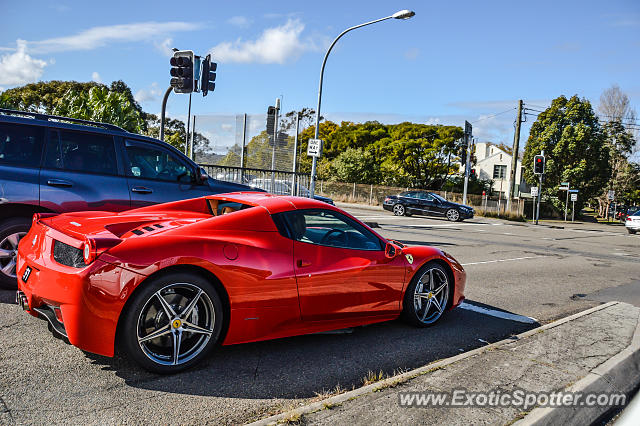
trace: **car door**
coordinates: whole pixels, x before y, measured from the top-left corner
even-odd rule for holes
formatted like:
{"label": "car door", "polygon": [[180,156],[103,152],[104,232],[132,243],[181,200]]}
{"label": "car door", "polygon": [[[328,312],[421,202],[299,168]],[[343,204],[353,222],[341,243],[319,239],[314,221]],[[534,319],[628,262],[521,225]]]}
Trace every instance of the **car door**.
{"label": "car door", "polygon": [[125,168],[131,200],[132,208],[178,200],[198,197],[210,194],[211,190],[207,184],[196,183],[195,168],[170,150],[162,148],[151,143],[134,140],[126,139],[124,143],[125,159]]}
{"label": "car door", "polygon": [[318,321],[348,319],[357,317],[382,315],[399,312],[405,273],[405,260],[401,255],[389,260],[384,253],[384,242],[366,228],[347,216],[335,211],[321,209],[291,211],[285,215],[292,231],[294,242],[294,266],[297,283],[302,319],[306,321]]}
{"label": "car door", "polygon": [[431,194],[427,193],[423,193],[423,198],[422,203],[425,214],[432,215],[443,215],[440,211],[439,203]]}
{"label": "car door", "polygon": [[409,213],[415,213],[419,214],[422,213],[422,207],[418,198],[418,192],[405,192],[407,193],[400,194],[399,198],[401,198],[402,202],[405,206]]}
{"label": "car door", "polygon": [[81,211],[87,210],[122,211],[131,208],[126,179],[119,168],[113,137],[105,134],[58,129],[49,129],[44,162],[40,174],[40,205],[55,212]]}

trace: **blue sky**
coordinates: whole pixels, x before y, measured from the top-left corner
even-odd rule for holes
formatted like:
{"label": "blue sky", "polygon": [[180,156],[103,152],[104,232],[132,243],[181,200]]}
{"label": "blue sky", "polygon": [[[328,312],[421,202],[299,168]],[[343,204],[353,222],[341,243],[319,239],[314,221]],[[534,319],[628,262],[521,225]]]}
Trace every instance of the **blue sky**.
{"label": "blue sky", "polygon": [[[327,62],[322,111],[330,119],[401,121],[406,119],[423,122],[462,125],[465,119],[474,123],[474,134],[480,138],[512,144],[516,101],[523,98],[527,104],[546,107],[554,96],[579,94],[597,104],[602,91],[616,83],[628,94],[636,110],[640,107],[640,2],[636,0],[606,1],[540,1],[532,2],[494,1],[326,1],[322,2],[278,1],[195,2],[133,1],[89,2],[24,0],[19,2],[3,2],[3,29],[0,35],[0,87],[4,89],[39,80],[113,81],[120,78],[129,84],[146,111],[159,112],[161,96],[169,81],[169,48],[191,49],[204,56],[210,50],[219,63],[216,91],[207,97],[193,95],[194,113],[263,113],[276,97],[282,97],[283,111],[315,106],[320,65],[326,47],[337,34],[347,27],[394,13],[405,8],[414,10],[417,16],[406,21],[391,20],[353,31],[340,40]],[[186,117],[187,95],[170,96],[169,115]]]}

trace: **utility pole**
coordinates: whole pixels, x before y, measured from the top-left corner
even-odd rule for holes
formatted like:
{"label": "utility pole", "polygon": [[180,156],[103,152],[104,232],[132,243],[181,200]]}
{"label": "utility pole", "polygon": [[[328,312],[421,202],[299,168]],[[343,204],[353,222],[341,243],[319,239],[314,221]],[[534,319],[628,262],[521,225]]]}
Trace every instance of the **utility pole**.
{"label": "utility pole", "polygon": [[512,160],[509,180],[508,181],[507,209],[510,211],[512,198],[517,184],[516,179],[517,164],[519,148],[520,132],[521,128],[522,118],[523,101],[519,100],[518,104],[518,108],[516,124],[513,147]]}
{"label": "utility pole", "polygon": [[464,136],[466,152],[465,173],[464,179],[463,196],[463,200],[462,204],[466,206],[467,198],[468,182],[470,170],[470,159],[471,145],[472,125],[467,121],[465,121],[465,129]]}
{"label": "utility pole", "polygon": [[272,174],[271,179],[271,187],[270,191],[274,191],[275,187],[275,168],[276,150],[278,130],[278,119],[280,107],[280,98],[276,98],[275,111],[274,131],[273,138],[272,160],[271,165]]}

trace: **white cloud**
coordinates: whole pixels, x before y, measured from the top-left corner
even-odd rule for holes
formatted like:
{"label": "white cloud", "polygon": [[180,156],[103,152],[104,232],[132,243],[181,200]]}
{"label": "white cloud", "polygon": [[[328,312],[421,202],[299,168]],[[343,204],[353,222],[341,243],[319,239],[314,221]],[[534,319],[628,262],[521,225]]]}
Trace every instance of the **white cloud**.
{"label": "white cloud", "polygon": [[244,41],[240,38],[234,42],[223,42],[214,47],[210,51],[219,62],[258,63],[276,63],[280,64],[297,59],[304,51],[316,49],[315,45],[310,41],[301,40],[300,36],[305,26],[298,20],[289,19],[284,25],[267,29],[255,40]]}
{"label": "white cloud", "polygon": [[23,40],[18,40],[16,49],[13,53],[5,54],[0,57],[0,84],[11,86],[21,85],[37,81],[42,75],[45,67],[48,65],[46,61],[34,58],[27,54],[26,42]]}
{"label": "white cloud", "polygon": [[159,50],[164,56],[171,57],[173,56],[173,39],[171,38],[167,38],[163,41],[158,43],[158,42],[154,43],[157,50]]}
{"label": "white cloud", "polygon": [[158,100],[162,94],[162,92],[159,88],[157,82],[153,82],[150,87],[145,89],[141,89],[134,94],[134,98],[138,103],[152,102]]}
{"label": "white cloud", "polygon": [[249,26],[252,22],[253,21],[244,16],[235,16],[231,18],[226,21],[230,24],[241,28],[245,28]]}
{"label": "white cloud", "polygon": [[102,83],[102,80],[100,74],[96,71],[94,71],[91,76],[92,81],[96,82],[97,83]]}
{"label": "white cloud", "polygon": [[201,24],[188,22],[143,22],[139,23],[94,27],[70,36],[54,38],[38,41],[27,42],[30,52],[39,53],[44,53],[81,50],[89,50],[104,46],[110,42],[122,42],[131,41],[152,40],[171,32],[188,31],[192,31],[201,28]]}

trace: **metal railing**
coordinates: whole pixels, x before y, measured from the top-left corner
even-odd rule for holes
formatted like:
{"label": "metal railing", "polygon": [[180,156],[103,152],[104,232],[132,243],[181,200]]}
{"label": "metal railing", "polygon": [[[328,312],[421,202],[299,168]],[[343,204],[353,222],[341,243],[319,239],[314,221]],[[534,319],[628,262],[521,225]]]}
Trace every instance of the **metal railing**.
{"label": "metal railing", "polygon": [[308,192],[309,174],[295,173],[290,171],[259,169],[206,164],[200,164],[211,177],[220,180],[242,184],[265,190],[271,193],[281,195],[287,195],[308,196]]}

